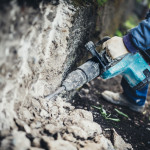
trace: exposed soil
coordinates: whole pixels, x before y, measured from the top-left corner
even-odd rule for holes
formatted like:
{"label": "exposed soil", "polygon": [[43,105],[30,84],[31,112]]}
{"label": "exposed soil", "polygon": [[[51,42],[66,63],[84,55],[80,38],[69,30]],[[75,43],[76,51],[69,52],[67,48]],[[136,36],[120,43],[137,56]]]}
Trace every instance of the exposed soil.
{"label": "exposed soil", "polygon": [[[120,87],[121,76],[105,81],[98,77],[98,78],[83,86],[81,90],[77,93],[74,99],[73,104],[76,108],[82,108],[86,110],[88,110],[92,112],[94,117],[94,121],[95,121],[100,124],[104,132],[108,129],[114,128],[118,134],[122,136],[123,139],[127,142],[131,144],[134,149],[135,150],[149,150],[150,148],[150,120],[149,116],[150,112],[150,89],[149,91],[147,99],[146,110],[144,114],[136,113],[124,107],[117,106],[109,103],[104,100],[101,96],[101,92],[105,90],[110,90],[116,92],[121,92],[122,90],[121,85]],[[119,118],[121,122],[117,122],[109,120],[104,119],[104,117],[100,114],[98,110],[92,107],[93,105],[96,106],[102,105],[102,106],[106,111],[106,112],[110,113],[112,118]],[[129,116],[129,118],[123,117],[125,116],[119,115],[114,109],[116,108]]]}

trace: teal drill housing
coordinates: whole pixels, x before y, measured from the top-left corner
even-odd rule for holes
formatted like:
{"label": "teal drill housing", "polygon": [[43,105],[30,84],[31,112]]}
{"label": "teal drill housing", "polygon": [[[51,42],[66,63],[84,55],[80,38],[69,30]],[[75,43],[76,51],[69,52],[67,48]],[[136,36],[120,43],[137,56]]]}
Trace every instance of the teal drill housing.
{"label": "teal drill housing", "polygon": [[[132,54],[134,53],[129,53],[123,56],[119,56],[121,57],[113,60],[109,55],[108,57],[106,50],[104,50],[100,53],[99,54],[96,50],[96,45],[91,41],[85,45],[85,46],[88,51],[94,56],[99,64],[100,70],[100,77],[102,77],[104,79],[108,79],[114,77],[118,75],[122,75],[129,84],[131,88],[136,89],[134,90],[140,89],[150,82],[150,68],[149,64],[145,61],[143,54],[142,56],[139,52]],[[111,38],[108,37],[106,37],[99,41],[99,45]]]}
{"label": "teal drill housing", "polygon": [[134,53],[136,54],[128,53],[125,57],[113,66],[108,69],[100,75],[103,79],[108,79],[114,77],[118,75],[122,75],[133,89],[139,89],[145,86],[150,80],[150,68],[149,64],[145,61],[140,53]]}

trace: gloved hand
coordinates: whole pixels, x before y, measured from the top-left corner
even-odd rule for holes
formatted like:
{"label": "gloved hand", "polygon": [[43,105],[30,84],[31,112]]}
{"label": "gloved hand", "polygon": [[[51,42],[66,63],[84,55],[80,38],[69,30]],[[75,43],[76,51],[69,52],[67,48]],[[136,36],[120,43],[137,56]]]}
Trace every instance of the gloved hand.
{"label": "gloved hand", "polygon": [[114,59],[125,54],[129,53],[125,46],[123,42],[123,39],[120,37],[115,36],[113,37],[105,42],[104,42],[102,46],[104,50],[105,48],[107,53],[112,59]]}

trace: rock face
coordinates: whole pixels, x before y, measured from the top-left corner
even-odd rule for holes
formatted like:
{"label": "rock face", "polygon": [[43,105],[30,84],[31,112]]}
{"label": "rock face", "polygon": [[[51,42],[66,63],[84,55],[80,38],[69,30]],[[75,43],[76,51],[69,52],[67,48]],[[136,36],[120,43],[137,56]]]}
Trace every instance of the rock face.
{"label": "rock face", "polygon": [[[97,32],[105,33],[110,26],[110,22],[106,21],[109,27],[104,27],[104,19],[115,18],[112,15],[108,16],[102,14],[107,12],[107,8],[111,9],[111,4],[107,3],[98,10],[103,13],[97,18],[97,13],[98,5],[92,2],[88,2],[87,4],[79,5],[76,0],[71,1],[63,0],[41,1],[32,7],[24,4],[23,2],[32,5],[28,0],[26,1],[14,0],[10,2],[6,1],[3,5],[0,3],[0,28],[1,26],[0,35],[0,109],[0,137],[2,141],[1,144],[2,149],[9,149],[9,145],[13,149],[34,149],[34,147],[48,149],[86,149],[86,147],[95,147],[95,150],[102,149],[113,149],[113,146],[110,141],[104,138],[100,125],[93,122],[93,118],[91,113],[83,110],[75,110],[71,104],[64,102],[60,97],[55,101],[45,101],[44,96],[52,92],[58,87],[59,87],[66,74],[72,70],[72,68],[84,61],[87,55],[83,46],[93,35],[95,33],[96,21],[100,23],[100,27]],[[118,10],[122,9],[119,4],[128,3],[124,0],[123,1],[115,0],[114,3],[118,6]],[[104,139],[106,140],[103,145],[100,141]],[[116,27],[120,23],[116,22]],[[116,11],[114,8],[111,12]],[[20,139],[24,140],[23,144]],[[18,147],[20,144],[22,147]]]}

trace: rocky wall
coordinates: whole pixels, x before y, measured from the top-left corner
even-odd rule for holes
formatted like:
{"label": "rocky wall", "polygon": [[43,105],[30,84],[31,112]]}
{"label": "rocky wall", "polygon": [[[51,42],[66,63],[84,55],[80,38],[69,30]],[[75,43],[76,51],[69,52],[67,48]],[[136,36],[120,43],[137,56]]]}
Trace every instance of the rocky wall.
{"label": "rocky wall", "polygon": [[[113,149],[113,146],[110,141],[103,137],[100,125],[93,122],[92,115],[91,113],[81,110],[75,110],[69,103],[63,102],[66,100],[59,98],[55,101],[48,101],[44,99],[44,96],[54,91],[60,86],[62,81],[69,72],[78,65],[85,61],[88,55],[84,48],[84,44],[90,39],[103,35],[103,33],[114,33],[114,26],[109,25],[111,21],[118,16],[117,11],[126,9],[122,7],[125,2],[130,5],[131,4],[124,0],[116,0],[108,2],[102,6],[98,6],[95,2],[91,1],[80,4],[80,1],[46,1],[37,1],[36,5],[27,1],[12,0],[11,2],[6,1],[4,4],[1,4],[0,17],[0,73],[0,136],[2,149],[26,149],[33,148],[56,149],[74,149],[87,149],[88,144],[95,145],[96,149],[103,149]],[[115,27],[117,27],[121,20],[116,19],[117,22]],[[95,31],[96,22],[98,22],[97,26],[101,27]],[[85,115],[90,114],[90,119]],[[100,142],[103,138],[106,142]],[[111,15],[114,11],[115,15]],[[79,115],[79,119],[75,117]]]}

